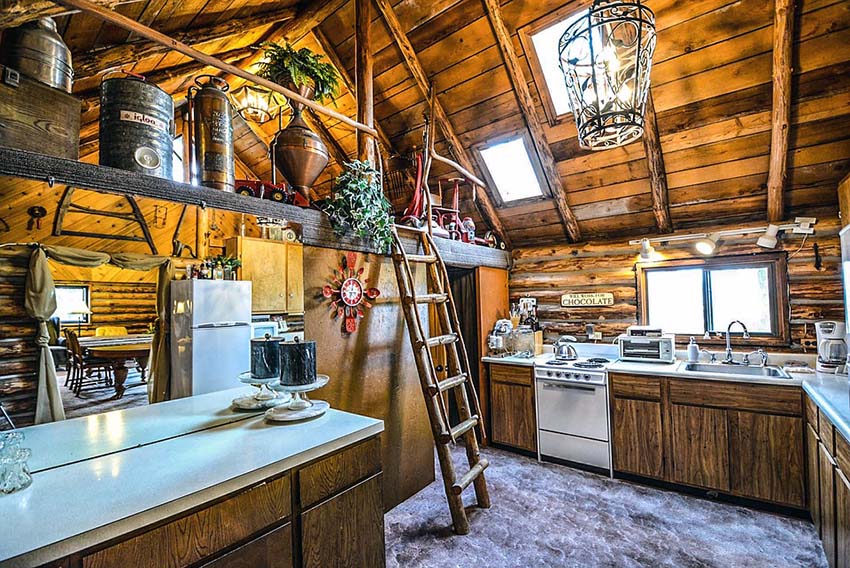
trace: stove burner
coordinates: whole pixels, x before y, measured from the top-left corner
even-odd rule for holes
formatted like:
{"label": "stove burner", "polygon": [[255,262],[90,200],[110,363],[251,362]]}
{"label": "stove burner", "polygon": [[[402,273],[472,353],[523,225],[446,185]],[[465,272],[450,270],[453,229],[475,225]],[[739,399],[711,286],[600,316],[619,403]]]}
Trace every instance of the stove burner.
{"label": "stove burner", "polygon": [[593,357],[595,358],[590,358],[589,357],[588,362],[593,363],[609,363],[610,361],[609,359],[598,357]]}
{"label": "stove burner", "polygon": [[563,359],[551,359],[553,360],[549,360],[546,364],[548,365],[559,366],[563,366],[570,365],[573,360]]}
{"label": "stove burner", "polygon": [[592,360],[589,360],[585,362],[577,362],[573,364],[574,367],[584,369],[594,369],[603,368],[604,364],[600,362],[596,362]]}

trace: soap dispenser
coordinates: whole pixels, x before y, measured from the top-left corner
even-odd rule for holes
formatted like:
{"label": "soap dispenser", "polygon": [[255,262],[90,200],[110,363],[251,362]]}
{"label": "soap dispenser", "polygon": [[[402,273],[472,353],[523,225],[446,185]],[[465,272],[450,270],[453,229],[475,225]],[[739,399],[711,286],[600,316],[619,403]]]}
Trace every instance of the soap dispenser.
{"label": "soap dispenser", "polygon": [[689,343],[687,347],[687,352],[688,362],[693,363],[699,362],[698,361],[700,353],[700,349],[693,336],[691,336]]}

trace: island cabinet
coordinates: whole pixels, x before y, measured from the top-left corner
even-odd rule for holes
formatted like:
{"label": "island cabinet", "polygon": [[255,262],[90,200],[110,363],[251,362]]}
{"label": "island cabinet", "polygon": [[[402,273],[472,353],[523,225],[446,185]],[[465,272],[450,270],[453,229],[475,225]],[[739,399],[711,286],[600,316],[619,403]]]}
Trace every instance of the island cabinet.
{"label": "island cabinet", "polygon": [[806,403],[807,468],[811,514],[820,536],[828,562],[831,567],[850,568],[850,442],[839,432],[821,410],[807,396]]}
{"label": "island cabinet", "polygon": [[53,567],[114,568],[143,565],[161,568],[195,567],[218,568],[274,568],[344,566],[383,566],[385,561],[382,493],[381,484],[381,447],[379,437],[373,437],[329,456],[268,479],[212,503],[203,504],[189,513],[170,519],[49,565]]}
{"label": "island cabinet", "polygon": [[537,453],[537,434],[533,367],[528,366],[489,364],[490,424],[491,442],[530,452]]}
{"label": "island cabinet", "polygon": [[635,475],[799,509],[806,507],[802,392],[800,388],[724,381],[708,381],[609,373],[612,423],[612,447],[614,470],[618,473]]}
{"label": "island cabinet", "polygon": [[238,278],[252,281],[252,312],[259,314],[299,314],[304,312],[303,261],[303,245],[298,242],[290,242],[243,237],[232,237],[226,241],[226,254],[239,259],[242,265],[238,270]]}

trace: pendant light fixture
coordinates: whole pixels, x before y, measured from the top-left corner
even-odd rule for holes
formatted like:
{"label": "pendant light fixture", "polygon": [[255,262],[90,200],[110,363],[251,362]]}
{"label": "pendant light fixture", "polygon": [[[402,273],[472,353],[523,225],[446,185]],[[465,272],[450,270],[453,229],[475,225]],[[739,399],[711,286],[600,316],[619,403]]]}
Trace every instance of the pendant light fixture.
{"label": "pendant light fixture", "polygon": [[271,90],[259,86],[246,83],[231,94],[233,105],[243,119],[260,124],[267,122],[276,114],[282,105],[279,95]]}
{"label": "pendant light fixture", "polygon": [[638,0],[594,0],[592,7],[569,25],[559,41],[559,57],[577,126],[580,145],[588,149],[605,149],[624,145],[635,141],[642,136],[644,128],[644,114],[649,87],[652,58],[656,44],[655,17],[652,11]]}

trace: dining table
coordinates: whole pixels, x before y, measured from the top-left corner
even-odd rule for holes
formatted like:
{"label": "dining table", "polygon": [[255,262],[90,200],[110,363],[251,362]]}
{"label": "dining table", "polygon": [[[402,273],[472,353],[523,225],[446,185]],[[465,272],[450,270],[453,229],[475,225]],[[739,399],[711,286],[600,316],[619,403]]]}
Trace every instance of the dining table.
{"label": "dining table", "polygon": [[124,385],[128,374],[127,361],[135,361],[141,370],[142,382],[146,381],[146,370],[150,353],[151,343],[149,342],[112,345],[101,345],[87,348],[87,352],[91,357],[103,360],[108,362],[113,372],[115,395],[111,398],[115,400],[122,398],[126,389]]}

